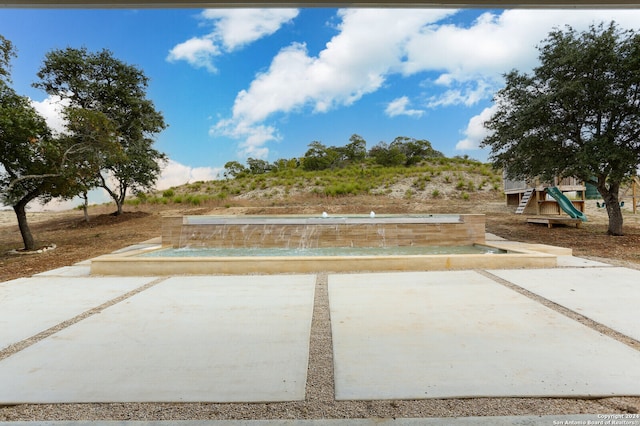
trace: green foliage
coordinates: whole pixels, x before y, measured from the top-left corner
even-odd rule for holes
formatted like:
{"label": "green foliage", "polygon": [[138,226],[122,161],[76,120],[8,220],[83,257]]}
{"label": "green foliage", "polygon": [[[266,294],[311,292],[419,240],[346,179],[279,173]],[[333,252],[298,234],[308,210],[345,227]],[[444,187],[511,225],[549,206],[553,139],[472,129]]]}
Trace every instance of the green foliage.
{"label": "green foliage", "polygon": [[442,153],[432,148],[431,143],[425,140],[415,140],[417,139],[401,136],[403,137],[398,137],[389,145],[389,149],[398,149],[403,154],[405,159],[404,164],[406,166],[414,165],[426,159],[437,157],[445,157]]}
{"label": "green foliage", "polygon": [[7,84],[11,82],[10,76],[11,72],[11,59],[17,56],[15,49],[12,43],[1,35],[0,36],[0,84]]}
{"label": "green foliage", "polygon": [[355,195],[365,193],[366,189],[357,182],[339,182],[325,188],[325,195],[330,196],[336,196]]}
{"label": "green foliage", "polygon": [[304,170],[308,171],[317,170],[324,170],[338,165],[340,158],[340,154],[335,147],[328,147],[317,141],[315,141],[310,144],[308,149],[303,158],[302,166]]}
{"label": "green foliage", "polygon": [[551,32],[539,48],[540,65],[530,74],[513,71],[505,76],[506,86],[495,95],[496,111],[493,116],[485,125],[490,132],[482,144],[491,148],[491,158],[495,166],[506,169],[508,177],[517,179],[539,177],[547,181],[559,176],[572,176],[594,184],[608,205],[609,233],[615,235],[622,234],[622,215],[618,206],[619,186],[625,177],[635,174],[640,164],[640,34],[630,30],[620,30],[614,23],[594,25],[580,34],[570,27]]}
{"label": "green foliage", "polygon": [[44,119],[36,112],[28,98],[19,95],[9,86],[10,78],[10,59],[16,56],[13,45],[0,35],[0,201],[4,204],[12,206],[16,215],[25,250],[34,250],[36,245],[27,222],[26,205],[36,198],[46,202],[54,197],[76,195],[71,193],[74,187],[73,183],[74,163],[82,159],[82,151],[65,139],[53,139]]}
{"label": "green foliage", "polygon": [[[166,156],[153,148],[153,136],[165,128],[164,118],[155,108],[152,102],[146,98],[148,79],[142,71],[117,59],[107,49],[94,53],[88,52],[86,48],[67,48],[48,52],[38,75],[40,79],[34,86],[70,102],[65,114],[70,117],[78,116],[83,120],[71,120],[68,130],[69,136],[77,142],[92,144],[97,134],[104,143],[93,147],[94,154],[90,157],[90,167],[98,169],[94,181],[83,179],[85,185],[95,185],[103,187],[116,202],[119,215],[128,190],[141,191],[152,188],[159,176],[161,164],[166,161]],[[111,186],[109,177],[114,178],[117,184]]]}
{"label": "green foliage", "polygon": [[[378,195],[390,194],[396,191],[394,185],[409,182],[412,187],[404,192],[404,197],[413,199],[424,198],[430,194],[434,198],[445,196],[447,192],[441,187],[445,179],[451,180],[452,177],[461,182],[459,190],[470,192],[478,190],[474,182],[481,180],[501,182],[500,174],[491,167],[474,160],[434,157],[412,166],[399,165],[392,167],[384,167],[369,160],[332,169],[316,170],[304,170],[302,162],[278,160],[279,167],[271,166],[267,172],[254,174],[249,172],[239,174],[232,179],[217,180],[206,182],[198,182],[169,190],[166,197],[158,197],[165,202],[187,203],[198,205],[209,203],[215,203],[241,195],[270,200],[280,197],[295,197],[299,191],[321,197],[346,197],[365,194]],[[431,185],[439,185],[438,189],[433,190]]]}
{"label": "green foliage", "polygon": [[271,169],[271,165],[266,161],[261,159],[257,159],[249,157],[247,160],[247,163],[249,167],[249,172],[252,174],[262,174],[267,172]]}
{"label": "green foliage", "polygon": [[369,157],[373,159],[375,163],[385,167],[392,167],[402,165],[407,161],[407,157],[402,151],[401,147],[397,146],[389,146],[384,142],[380,142],[369,151]]}
{"label": "green foliage", "polygon": [[355,164],[364,160],[367,154],[366,149],[366,142],[360,135],[354,134],[349,139],[350,143],[345,146],[343,151],[346,159],[350,164]]}
{"label": "green foliage", "polygon": [[247,173],[247,169],[241,164],[237,161],[230,161],[224,164],[224,168],[225,170],[223,174],[225,178],[235,178],[240,177]]}
{"label": "green foliage", "polygon": [[192,205],[193,205],[197,206],[202,204],[204,199],[204,196],[192,195],[188,195],[186,198],[186,202]]}

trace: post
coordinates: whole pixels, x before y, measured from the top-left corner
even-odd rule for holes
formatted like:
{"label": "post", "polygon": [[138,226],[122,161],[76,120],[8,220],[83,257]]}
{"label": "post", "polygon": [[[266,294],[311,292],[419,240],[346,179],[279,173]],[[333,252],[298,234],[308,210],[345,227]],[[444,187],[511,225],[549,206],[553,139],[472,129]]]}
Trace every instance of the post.
{"label": "post", "polygon": [[635,177],[632,186],[632,190],[633,210],[633,214],[636,214],[637,209],[637,205],[636,198],[637,200],[636,193],[636,189],[638,185],[638,181],[640,180],[638,177]]}

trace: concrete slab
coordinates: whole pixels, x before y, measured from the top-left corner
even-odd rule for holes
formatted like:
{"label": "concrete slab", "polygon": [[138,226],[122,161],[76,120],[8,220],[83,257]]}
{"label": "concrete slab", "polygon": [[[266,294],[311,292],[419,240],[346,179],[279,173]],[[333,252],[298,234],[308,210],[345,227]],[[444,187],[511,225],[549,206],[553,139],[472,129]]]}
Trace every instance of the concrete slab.
{"label": "concrete slab", "polygon": [[151,243],[139,243],[141,244],[136,244],[129,246],[123,248],[112,252],[113,254],[126,253],[126,252],[142,250],[142,251],[147,250],[155,250],[161,248],[162,246],[161,244]]}
{"label": "concrete slab", "polygon": [[507,250],[528,250],[537,252],[550,254],[558,256],[572,256],[572,249],[542,244],[525,243],[521,242],[513,241],[491,241],[491,245]]}
{"label": "concrete slab", "polygon": [[494,270],[490,272],[519,286],[598,322],[635,339],[640,341],[640,310],[638,306],[640,299],[640,271],[631,269],[614,267],[604,268],[572,269],[544,269],[535,271],[515,270]]}
{"label": "concrete slab", "polygon": [[329,293],[333,335],[336,399],[343,400],[532,396],[547,397],[584,397],[640,394],[640,353],[614,340],[600,334],[473,271],[410,273],[329,275]]}
{"label": "concrete slab", "polygon": [[491,233],[486,232],[485,235],[485,241],[506,241],[506,239],[504,238]]}
{"label": "concrete slab", "polygon": [[0,403],[127,402],[196,402],[254,402],[300,400],[304,399],[315,282],[315,276],[275,276],[173,277],[39,342],[0,362]]}
{"label": "concrete slab", "polygon": [[143,277],[129,277],[123,278],[105,277],[83,278],[55,277],[44,277],[22,278],[6,282],[0,284],[0,350],[10,345],[35,335],[71,318],[144,285],[150,282],[155,278]]}
{"label": "concrete slab", "polygon": [[611,266],[609,264],[573,256],[557,256],[557,267],[601,267]]}
{"label": "concrete slab", "polygon": [[45,277],[57,276],[62,277],[88,277],[90,274],[90,264],[86,265],[78,265],[66,266],[52,270],[36,274],[33,276],[40,277],[42,276]]}

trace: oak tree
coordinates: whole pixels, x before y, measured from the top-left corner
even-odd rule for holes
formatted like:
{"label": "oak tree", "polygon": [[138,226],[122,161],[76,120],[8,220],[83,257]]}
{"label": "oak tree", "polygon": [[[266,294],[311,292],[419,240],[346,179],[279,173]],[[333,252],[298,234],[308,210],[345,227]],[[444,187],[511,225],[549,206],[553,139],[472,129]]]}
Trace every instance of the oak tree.
{"label": "oak tree", "polygon": [[[112,52],[105,49],[96,53],[90,52],[85,48],[67,48],[48,52],[38,75],[41,80],[33,85],[44,90],[48,93],[69,101],[68,109],[92,111],[111,121],[114,131],[110,133],[114,142],[118,144],[118,149],[114,149],[113,144],[108,144],[109,148],[101,153],[101,167],[96,176],[97,185],[105,189],[116,203],[117,210],[114,214],[121,214],[124,201],[128,191],[139,192],[152,188],[160,175],[162,163],[166,161],[165,154],[153,148],[154,136],[166,128],[163,116],[146,96],[148,80],[143,71],[114,57]],[[80,132],[75,132],[75,136],[82,136]]]}
{"label": "oak tree", "polygon": [[484,125],[490,132],[482,144],[491,148],[491,159],[495,165],[504,168],[508,177],[516,179],[538,177],[548,181],[555,177],[576,177],[594,185],[605,202],[609,219],[608,234],[620,236],[623,232],[623,218],[619,203],[619,190],[624,180],[636,174],[640,160],[640,35],[632,30],[622,30],[614,22],[607,24],[592,25],[587,31],[579,32],[570,27],[553,30],[539,47],[539,64],[530,74],[514,70],[505,75],[506,84],[494,97],[496,112]]}

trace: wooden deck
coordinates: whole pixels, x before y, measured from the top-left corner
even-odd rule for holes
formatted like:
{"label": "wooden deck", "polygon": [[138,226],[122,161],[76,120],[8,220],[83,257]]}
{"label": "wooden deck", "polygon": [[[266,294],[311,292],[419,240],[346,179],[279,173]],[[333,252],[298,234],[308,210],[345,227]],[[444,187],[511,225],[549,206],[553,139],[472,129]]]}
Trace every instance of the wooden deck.
{"label": "wooden deck", "polygon": [[538,216],[534,217],[528,217],[527,220],[528,223],[533,223],[546,224],[550,229],[555,225],[560,225],[569,226],[574,225],[578,228],[580,227],[582,222],[580,219],[576,219],[567,217],[555,217]]}

